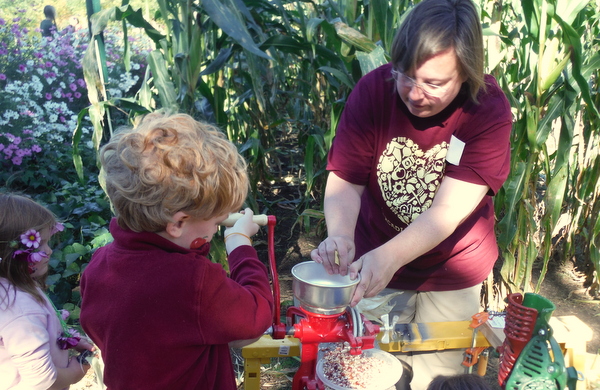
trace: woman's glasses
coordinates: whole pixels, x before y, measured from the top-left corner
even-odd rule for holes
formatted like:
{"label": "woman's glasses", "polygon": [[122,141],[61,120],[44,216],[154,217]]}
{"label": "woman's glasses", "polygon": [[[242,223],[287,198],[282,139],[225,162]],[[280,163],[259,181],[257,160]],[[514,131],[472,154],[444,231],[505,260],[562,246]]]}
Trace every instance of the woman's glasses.
{"label": "woman's glasses", "polygon": [[428,83],[417,83],[415,79],[407,76],[405,74],[394,69],[392,69],[391,72],[394,79],[404,87],[412,89],[415,86],[420,88],[423,92],[425,94],[431,97],[440,97],[444,95],[448,90],[443,87]]}

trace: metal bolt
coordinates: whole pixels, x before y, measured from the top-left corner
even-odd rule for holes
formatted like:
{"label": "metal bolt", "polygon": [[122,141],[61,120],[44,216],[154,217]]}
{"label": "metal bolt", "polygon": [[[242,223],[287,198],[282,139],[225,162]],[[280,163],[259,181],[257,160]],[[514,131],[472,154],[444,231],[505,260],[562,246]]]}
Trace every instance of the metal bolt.
{"label": "metal bolt", "polygon": [[552,366],[548,366],[547,370],[549,374],[550,373],[551,374],[555,372],[555,367],[551,365]]}

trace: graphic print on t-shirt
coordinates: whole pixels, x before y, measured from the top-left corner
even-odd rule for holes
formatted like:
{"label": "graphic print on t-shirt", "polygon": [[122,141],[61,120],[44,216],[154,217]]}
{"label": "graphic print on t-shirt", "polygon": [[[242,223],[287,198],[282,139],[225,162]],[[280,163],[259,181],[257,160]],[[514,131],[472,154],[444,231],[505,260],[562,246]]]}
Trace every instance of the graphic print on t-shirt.
{"label": "graphic print on t-shirt", "polygon": [[[403,224],[407,225],[419,215],[430,207],[443,175],[445,167],[445,159],[448,148],[448,142],[443,142],[426,151],[421,150],[419,146],[410,139],[403,137],[398,137],[391,140],[380,157],[377,167],[377,178],[383,199],[388,207],[399,219]],[[402,229],[386,219],[389,224],[398,231]]]}

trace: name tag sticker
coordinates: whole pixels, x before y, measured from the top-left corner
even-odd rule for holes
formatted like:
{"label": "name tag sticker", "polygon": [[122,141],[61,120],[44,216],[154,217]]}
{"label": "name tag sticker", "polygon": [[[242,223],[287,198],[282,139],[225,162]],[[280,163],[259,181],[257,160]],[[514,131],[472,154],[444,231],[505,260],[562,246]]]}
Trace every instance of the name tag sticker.
{"label": "name tag sticker", "polygon": [[451,138],[446,157],[446,160],[451,164],[458,166],[464,150],[465,143],[457,138],[452,134]]}

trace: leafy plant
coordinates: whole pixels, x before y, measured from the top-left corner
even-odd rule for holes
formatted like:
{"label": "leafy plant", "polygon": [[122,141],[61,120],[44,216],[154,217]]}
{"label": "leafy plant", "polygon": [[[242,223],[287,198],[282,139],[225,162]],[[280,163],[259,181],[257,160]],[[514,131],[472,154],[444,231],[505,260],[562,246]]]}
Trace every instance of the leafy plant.
{"label": "leafy plant", "polygon": [[[502,216],[499,226],[499,242],[503,255],[502,280],[509,291],[538,291],[552,254],[561,218],[578,215],[575,225],[593,216],[586,214],[592,210],[580,204],[583,199],[594,199],[599,192],[596,188],[582,195],[575,185],[581,176],[597,175],[597,171],[589,171],[597,161],[589,160],[582,165],[582,155],[576,156],[591,146],[598,135],[576,125],[576,118],[584,113],[592,122],[598,122],[598,112],[592,101],[589,79],[594,68],[597,73],[597,47],[589,46],[585,51],[581,44],[586,35],[595,33],[582,22],[590,17],[597,19],[587,1],[543,1],[506,2],[499,28],[505,50],[505,59],[499,63],[496,70],[512,100],[515,111],[515,123],[513,129],[511,174],[496,205],[497,213]],[[536,286],[532,287],[532,271],[537,259],[541,260],[541,275]],[[577,234],[578,227],[572,226],[567,235]]]}

